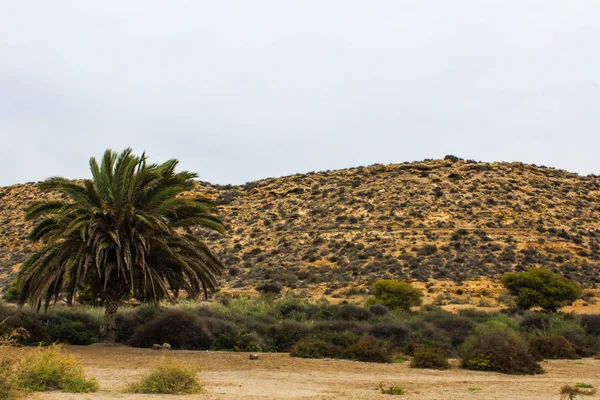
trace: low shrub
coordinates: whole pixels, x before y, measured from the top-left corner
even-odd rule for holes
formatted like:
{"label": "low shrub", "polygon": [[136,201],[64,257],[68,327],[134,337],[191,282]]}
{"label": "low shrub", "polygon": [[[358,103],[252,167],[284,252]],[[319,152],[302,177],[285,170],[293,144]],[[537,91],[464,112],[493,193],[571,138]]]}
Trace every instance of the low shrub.
{"label": "low shrub", "polygon": [[16,388],[31,391],[46,391],[59,390],[64,392],[81,393],[96,392],[98,389],[98,384],[95,378],[86,379],[79,361],[76,357],[66,354],[60,345],[52,345],[48,347],[39,347],[27,353],[15,364],[13,377]]}
{"label": "low shrub", "polygon": [[369,310],[359,306],[348,304],[344,304],[337,307],[336,319],[339,319],[347,321],[366,321],[372,318],[373,314]]}
{"label": "low shrub", "polygon": [[448,354],[446,349],[442,347],[434,345],[423,345],[414,350],[414,354],[411,360],[410,367],[415,368],[434,369],[443,370],[450,369],[450,365],[448,361]]}
{"label": "low shrub", "polygon": [[160,364],[143,377],[137,382],[131,383],[126,387],[126,391],[133,393],[156,394],[168,394],[177,395],[194,394],[198,393],[202,390],[202,386],[196,376],[196,370],[192,367],[188,365],[182,365],[176,361],[163,359]]}
{"label": "low shrub", "polygon": [[211,348],[214,338],[210,333],[202,319],[195,315],[178,310],[168,310],[161,314],[158,318],[147,323],[141,326],[136,329],[130,343],[133,347],[139,347],[150,348],[153,344],[166,342],[170,344],[173,349],[199,350],[207,350]]}
{"label": "low shrub", "polygon": [[600,315],[594,314],[585,314],[580,316],[581,324],[589,335],[600,336]]}
{"label": "low shrub", "polygon": [[406,391],[402,388],[397,386],[391,386],[386,388],[384,387],[380,387],[380,390],[381,394],[392,395],[404,395]]}
{"label": "low shrub", "polygon": [[363,336],[354,344],[348,347],[341,358],[364,362],[386,363],[390,363],[394,360],[392,354],[383,342],[371,336]]}
{"label": "low shrub", "polygon": [[522,318],[519,323],[521,329],[528,331],[542,331],[547,330],[551,322],[551,315],[546,313],[540,312],[525,312]]}
{"label": "low shrub", "polygon": [[454,314],[441,310],[436,310],[432,312],[427,312],[424,316],[424,320],[430,322],[437,328],[443,330],[449,339],[451,346],[456,347],[463,343],[466,338],[470,335],[477,324],[469,318],[454,315]]}
{"label": "low shrub", "polygon": [[[14,389],[13,384],[10,379],[14,371],[14,367],[17,362],[17,358],[14,353],[7,351],[8,346],[9,347],[15,346],[17,342],[17,338],[23,334],[27,333],[23,330],[16,331],[13,331],[6,333],[0,335],[0,400],[5,400],[10,398],[14,398]],[[0,326],[2,326],[3,322],[0,322]]]}
{"label": "low shrub", "polygon": [[269,344],[269,350],[279,352],[289,352],[293,345],[309,334],[310,328],[305,324],[294,321],[283,321],[283,322],[273,325],[267,330],[266,339]]}
{"label": "low shrub", "polygon": [[48,331],[51,342],[56,342],[75,345],[88,345],[93,343],[98,335],[99,323],[88,314],[80,312],[66,311],[60,311],[56,313],[41,317]]}
{"label": "low shrub", "polygon": [[436,327],[433,323],[420,320],[416,320],[408,323],[410,335],[408,344],[405,350],[409,354],[413,354],[416,349],[421,346],[427,344],[435,344],[443,347],[447,349],[451,349],[450,338],[446,332]]}
{"label": "low shrub", "polygon": [[262,352],[265,346],[260,337],[256,333],[248,332],[242,333],[226,333],[218,336],[214,342],[213,347],[216,350],[231,350],[239,352]]}
{"label": "low shrub", "polygon": [[573,386],[568,385],[564,385],[560,391],[561,396],[561,400],[574,400],[581,396],[591,396],[596,393],[596,389],[592,387],[581,387],[577,385]]}
{"label": "low shrub", "polygon": [[301,340],[292,347],[290,353],[291,357],[320,359],[325,358],[339,358],[340,353],[340,349],[339,347],[325,341],[325,340],[314,337],[308,337]]}
{"label": "low shrub", "polygon": [[371,326],[369,330],[369,334],[379,339],[388,341],[395,347],[403,349],[408,345],[411,334],[409,327],[404,322],[380,322]]}
{"label": "low shrub", "polygon": [[4,293],[3,297],[7,302],[12,303],[18,301],[19,287],[20,282],[18,278],[14,280],[13,280],[10,285],[6,290]]}
{"label": "low shrub", "polygon": [[536,360],[550,359],[578,359],[580,358],[571,342],[570,342],[563,336],[534,336],[529,339],[530,352]]}
{"label": "low shrub", "polygon": [[283,288],[282,285],[276,282],[268,282],[260,285],[256,287],[256,290],[261,293],[266,294],[272,294],[276,295],[280,294]]}
{"label": "low shrub", "polygon": [[368,310],[375,316],[382,316],[386,315],[389,311],[388,307],[382,304],[374,304],[370,306],[369,306]]}
{"label": "low shrub", "polygon": [[158,317],[162,312],[162,310],[153,304],[144,304],[137,307],[132,310],[118,313],[116,319],[117,330],[116,337],[117,342],[122,343],[128,342],[133,336],[136,328],[149,322]]}
{"label": "low shrub", "polygon": [[567,314],[565,315],[552,315],[547,329],[542,332],[548,336],[562,336],[572,343],[578,355],[582,357],[589,357],[597,354],[600,349],[600,338],[586,334],[585,328],[580,325],[578,317]]}
{"label": "low shrub", "polygon": [[495,371],[510,374],[534,374],[543,373],[542,369],[537,363],[530,353],[526,340],[515,331],[505,326],[480,326],[475,329],[474,333],[467,338],[461,348],[460,354],[463,368],[486,371]]}
{"label": "low shrub", "polygon": [[29,335],[17,337],[18,344],[31,345],[37,345],[43,343],[50,343],[50,338],[47,329],[41,321],[34,315],[28,313],[9,310],[0,310],[0,321],[4,321],[0,326],[0,335],[9,333],[18,329],[23,329],[27,331]]}
{"label": "low shrub", "polygon": [[302,339],[292,347],[290,354],[292,357],[309,358],[330,358],[347,359],[366,362],[391,363],[393,359],[391,352],[385,345],[385,343],[372,336],[359,336],[350,332],[343,332],[322,332]]}
{"label": "low shrub", "polygon": [[339,332],[349,332],[359,336],[363,335],[365,332],[365,326],[356,322],[352,321],[331,321],[329,322],[323,321],[319,322],[315,322],[313,325],[313,331],[316,333]]}

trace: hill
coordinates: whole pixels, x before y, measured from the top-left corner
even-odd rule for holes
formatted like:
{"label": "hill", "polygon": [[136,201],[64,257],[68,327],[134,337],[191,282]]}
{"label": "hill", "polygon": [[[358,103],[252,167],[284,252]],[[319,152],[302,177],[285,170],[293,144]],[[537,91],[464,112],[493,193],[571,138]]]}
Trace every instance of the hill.
{"label": "hill", "polygon": [[[600,181],[597,176],[583,176],[556,169],[519,163],[481,163],[448,156],[443,160],[428,160],[420,162],[363,167],[266,179],[239,186],[222,186],[199,182],[194,192],[207,194],[216,200],[228,230],[225,236],[211,234],[206,237],[229,267],[224,286],[231,290],[238,288],[254,288],[261,283],[278,282],[287,288],[346,295],[380,277],[426,281],[431,279],[460,281],[481,277],[496,278],[507,272],[542,265],[556,270],[588,287],[595,286],[600,280]],[[8,284],[32,248],[25,238],[31,226],[23,217],[25,208],[33,201],[50,195],[42,193],[34,183],[0,188],[0,288]]]}

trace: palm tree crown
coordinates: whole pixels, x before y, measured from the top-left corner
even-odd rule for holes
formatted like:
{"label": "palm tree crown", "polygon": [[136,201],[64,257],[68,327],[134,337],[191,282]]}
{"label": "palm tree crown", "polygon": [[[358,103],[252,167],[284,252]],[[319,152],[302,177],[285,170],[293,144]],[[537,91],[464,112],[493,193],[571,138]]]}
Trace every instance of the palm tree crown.
{"label": "palm tree crown", "polygon": [[40,185],[43,190],[60,192],[65,200],[36,202],[28,210],[26,218],[39,220],[30,235],[31,240],[40,244],[39,248],[24,264],[20,273],[20,302],[45,307],[62,296],[71,301],[82,284],[88,284],[94,296],[102,300],[106,308],[105,322],[101,329],[101,337],[106,341],[114,341],[114,318],[120,302],[130,293],[140,299],[157,301],[171,296],[170,289],[184,289],[192,297],[215,290],[224,266],[206,245],[192,234],[191,228],[199,227],[222,232],[223,226],[211,201],[205,198],[186,196],[184,192],[192,188],[196,174],[185,171],[176,173],[177,159],[160,164],[148,164],[144,153],[138,158],[129,148],[119,154],[107,149],[99,166],[95,158],[91,158],[90,165],[93,179],[78,183],[59,177],[50,178]]}

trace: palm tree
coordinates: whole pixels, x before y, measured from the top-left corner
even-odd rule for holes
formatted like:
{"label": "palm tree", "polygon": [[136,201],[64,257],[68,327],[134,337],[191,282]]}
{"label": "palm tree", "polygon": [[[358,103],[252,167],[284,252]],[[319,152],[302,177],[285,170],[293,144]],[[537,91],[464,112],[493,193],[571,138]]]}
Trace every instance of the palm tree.
{"label": "palm tree", "polygon": [[39,309],[64,297],[70,303],[83,285],[105,306],[105,315],[100,330],[100,339],[105,342],[114,342],[116,337],[116,315],[119,305],[129,296],[157,302],[183,289],[193,298],[214,290],[225,267],[207,246],[191,232],[196,227],[222,232],[223,227],[213,203],[204,197],[195,197],[184,193],[194,186],[195,174],[185,171],[176,173],[177,159],[158,164],[147,164],[146,155],[134,156],[130,148],[119,154],[110,150],[105,151],[100,166],[94,157],[89,160],[93,179],[78,183],[59,177],[50,178],[40,185],[43,190],[59,192],[64,200],[35,202],[28,210],[26,218],[39,220],[29,237],[39,248],[26,260],[20,272],[19,304],[28,302]]}

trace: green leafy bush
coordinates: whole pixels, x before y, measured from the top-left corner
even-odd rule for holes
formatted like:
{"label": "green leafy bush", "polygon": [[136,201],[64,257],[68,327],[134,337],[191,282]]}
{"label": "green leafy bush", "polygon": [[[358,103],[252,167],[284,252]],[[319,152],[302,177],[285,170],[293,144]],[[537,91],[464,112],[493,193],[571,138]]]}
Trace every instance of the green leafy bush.
{"label": "green leafy bush", "polygon": [[475,329],[474,333],[467,338],[461,348],[460,354],[463,368],[486,371],[495,371],[510,374],[537,374],[543,372],[542,368],[538,365],[530,353],[527,342],[519,333],[505,326],[480,326]]}
{"label": "green leafy bush", "polygon": [[536,360],[551,359],[576,359],[580,358],[571,342],[570,342],[563,336],[534,336],[529,339],[529,344],[531,353]]}
{"label": "green leafy bush", "polygon": [[399,309],[409,311],[411,307],[421,305],[422,301],[422,294],[420,290],[405,282],[394,280],[377,280],[373,287],[373,296],[368,301],[368,305],[380,304],[386,306],[390,309]]}
{"label": "green leafy bush", "polygon": [[422,345],[415,349],[414,354],[411,360],[410,367],[415,368],[436,369],[443,370],[450,369],[450,365],[448,361],[448,357],[447,350],[442,347],[434,345]]}
{"label": "green leafy bush", "polygon": [[64,392],[81,393],[95,392],[99,389],[96,379],[86,379],[83,372],[83,369],[78,359],[73,356],[66,354],[60,345],[52,345],[48,347],[39,347],[25,354],[16,364],[14,368],[14,373],[11,378],[15,383],[15,387],[19,389],[34,391],[46,391],[59,390]]}
{"label": "green leafy bush", "polygon": [[62,310],[57,312],[37,317],[44,323],[50,337],[50,342],[56,342],[75,345],[88,345],[93,343],[97,338],[99,326],[99,322],[88,314],[81,312],[70,310]]}
{"label": "green leafy bush", "polygon": [[533,307],[538,306],[548,311],[555,312],[558,308],[571,303],[579,298],[581,294],[581,288],[563,277],[546,269],[534,268],[524,272],[514,273],[509,273],[502,278],[502,283],[516,298],[517,307],[521,309],[529,309]]}
{"label": "green leafy bush", "polygon": [[137,382],[131,383],[126,387],[126,391],[133,393],[156,394],[164,394],[181,395],[198,393],[202,390],[202,386],[196,376],[196,371],[193,367],[164,359],[163,359],[160,364]]}

